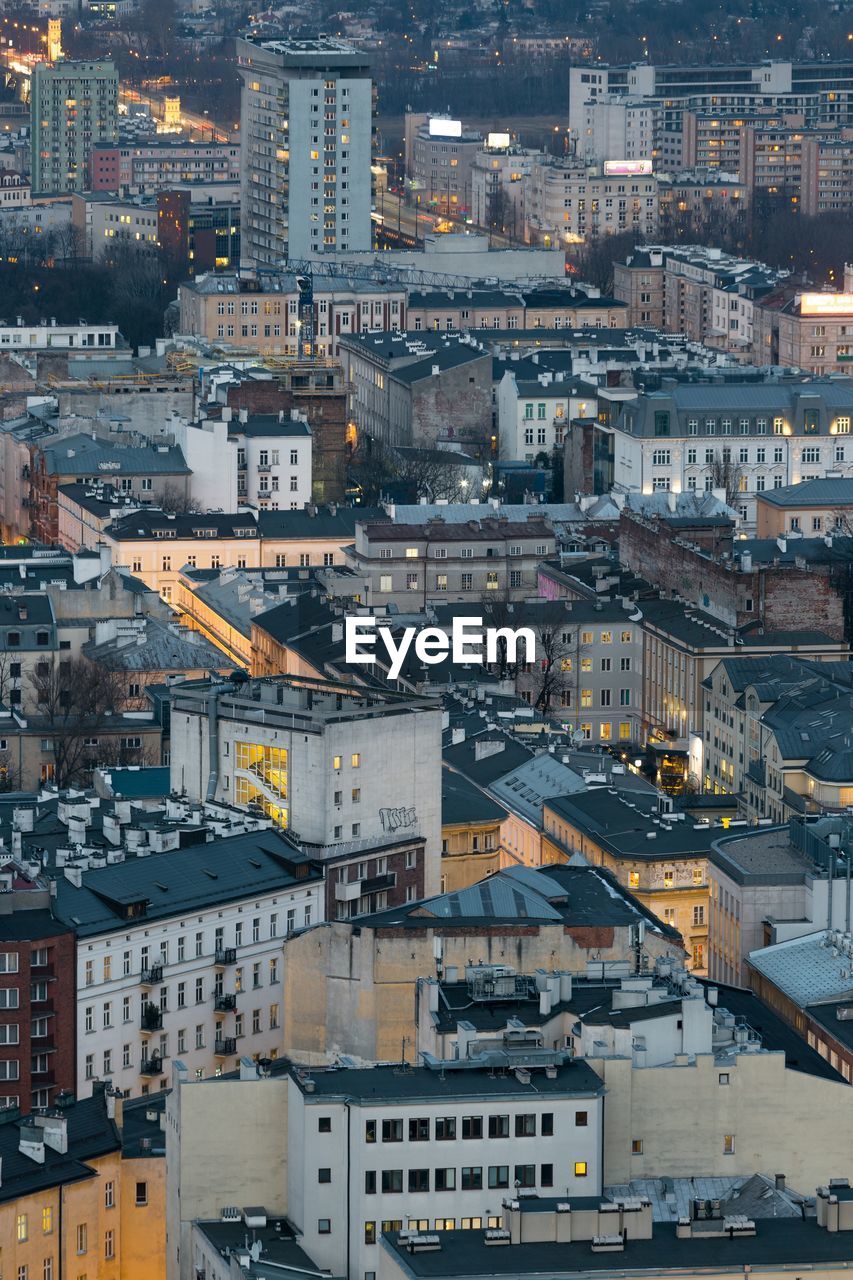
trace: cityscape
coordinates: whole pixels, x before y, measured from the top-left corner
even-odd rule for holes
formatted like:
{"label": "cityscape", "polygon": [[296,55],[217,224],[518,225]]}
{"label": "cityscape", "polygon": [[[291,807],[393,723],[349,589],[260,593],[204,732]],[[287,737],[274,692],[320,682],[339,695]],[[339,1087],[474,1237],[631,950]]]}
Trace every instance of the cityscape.
{"label": "cityscape", "polygon": [[840,1280],[853,1269],[853,756],[853,9],[850,0],[657,0],[312,0],[0,0],[0,1280],[745,1280]]}

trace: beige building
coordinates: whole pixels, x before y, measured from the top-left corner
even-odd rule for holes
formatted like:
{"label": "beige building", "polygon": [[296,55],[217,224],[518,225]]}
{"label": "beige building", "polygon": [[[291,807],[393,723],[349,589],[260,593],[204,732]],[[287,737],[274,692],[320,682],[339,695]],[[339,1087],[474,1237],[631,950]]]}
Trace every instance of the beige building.
{"label": "beige building", "polygon": [[774,539],[788,535],[808,537],[849,536],[853,525],[853,480],[839,477],[818,478],[804,475],[800,483],[756,494],[756,537]]}
{"label": "beige building", "polygon": [[306,305],[313,317],[315,355],[336,359],[340,337],[378,330],[401,330],[406,328],[406,290],[401,286],[370,280],[346,279],[343,267],[341,276],[315,276],[310,301],[302,301],[295,274],[287,272],[205,274],[179,287],[180,332],[266,355],[296,356],[306,354]]}
{"label": "beige building", "polygon": [[545,246],[579,244],[591,237],[632,231],[647,239],[655,235],[658,227],[658,178],[652,174],[610,176],[595,168],[544,160],[534,164],[524,180],[525,236],[527,243]]}

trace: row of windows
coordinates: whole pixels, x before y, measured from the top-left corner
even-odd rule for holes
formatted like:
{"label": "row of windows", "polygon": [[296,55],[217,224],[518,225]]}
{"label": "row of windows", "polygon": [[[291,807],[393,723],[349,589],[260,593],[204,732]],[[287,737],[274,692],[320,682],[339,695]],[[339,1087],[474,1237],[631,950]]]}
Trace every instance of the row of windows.
{"label": "row of windows", "polygon": [[[408,1119],[408,1138],[409,1142],[430,1141],[432,1126],[435,1141],[462,1139],[507,1138],[513,1128],[515,1137],[537,1136],[537,1131],[542,1136],[554,1136],[554,1116],[552,1112],[541,1113],[521,1113],[516,1115],[512,1127],[510,1115],[500,1114],[487,1116],[477,1115],[463,1116],[460,1121],[454,1116],[412,1118]],[[381,1137],[381,1142],[394,1143],[403,1142],[407,1123],[401,1118],[391,1118],[380,1121],[369,1119],[365,1121],[365,1142],[373,1144]],[[575,1127],[586,1127],[588,1123],[588,1111],[576,1111],[575,1116]]]}
{"label": "row of windows", "polygon": [[[458,1190],[509,1189],[511,1167],[507,1165],[487,1166],[485,1181],[483,1166],[466,1166],[457,1171],[456,1167],[373,1170],[365,1171],[364,1194],[401,1194],[405,1188],[408,1192],[446,1192]],[[552,1187],[554,1183],[554,1167],[552,1162],[540,1165],[537,1184],[537,1166],[533,1164],[516,1164],[513,1168],[514,1186],[519,1187]],[[587,1161],[574,1161],[574,1173],[575,1177],[586,1177],[588,1169]],[[318,1182],[332,1183],[332,1168],[320,1168],[318,1172]]]}

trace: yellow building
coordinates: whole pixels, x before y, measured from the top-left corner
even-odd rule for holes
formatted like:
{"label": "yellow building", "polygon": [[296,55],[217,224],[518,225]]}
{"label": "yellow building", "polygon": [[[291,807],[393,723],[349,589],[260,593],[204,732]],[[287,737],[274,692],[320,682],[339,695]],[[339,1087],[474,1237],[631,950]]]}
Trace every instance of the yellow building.
{"label": "yellow building", "polygon": [[542,863],[569,859],[574,854],[580,854],[590,863],[606,867],[638,900],[662,921],[682,934],[690,968],[699,974],[707,972],[709,899],[707,865],[711,843],[725,833],[722,826],[695,822],[691,815],[657,811],[667,800],[639,792],[620,791],[599,787],[585,793],[546,801],[543,808]]}
{"label": "yellow building", "polygon": [[441,892],[452,892],[476,883],[514,861],[506,856],[502,839],[502,825],[508,816],[506,810],[460,774],[445,767],[442,771],[442,825]]}
{"label": "yellow building", "polygon": [[22,1120],[11,1109],[0,1125],[0,1157],[3,1177],[0,1186],[0,1263],[4,1274],[22,1280],[158,1280],[165,1280],[165,1142],[160,1127],[161,1101],[146,1099],[123,1110],[123,1102],[101,1091],[83,1101],[68,1100],[48,1112],[36,1112]]}

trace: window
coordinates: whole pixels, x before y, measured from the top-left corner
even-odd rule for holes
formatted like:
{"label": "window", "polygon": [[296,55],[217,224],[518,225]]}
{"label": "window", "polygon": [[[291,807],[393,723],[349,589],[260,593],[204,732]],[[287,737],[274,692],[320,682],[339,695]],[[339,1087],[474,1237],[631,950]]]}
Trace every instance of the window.
{"label": "window", "polygon": [[516,1115],[515,1120],[515,1137],[536,1136],[536,1115],[533,1113],[524,1113]]}
{"label": "window", "polygon": [[112,1260],[115,1256],[115,1238],[114,1231],[112,1229],[105,1231],[104,1242],[104,1256],[106,1260]]}
{"label": "window", "polygon": [[368,1245],[372,1245],[376,1243],[376,1225],[375,1221],[366,1221],[364,1225],[364,1243]]}
{"label": "window", "polygon": [[382,1142],[403,1142],[403,1123],[402,1119],[382,1120]]}
{"label": "window", "polygon": [[488,1169],[488,1185],[490,1189],[496,1189],[507,1188],[509,1185],[509,1167],[505,1165],[503,1166],[490,1166]]}
{"label": "window", "polygon": [[327,1167],[323,1167],[318,1170],[318,1182],[321,1184],[328,1184],[332,1182],[331,1172],[331,1168]]}
{"label": "window", "polygon": [[87,1242],[87,1224],[83,1223],[77,1226],[76,1237],[76,1250],[78,1255],[86,1254],[88,1245]]}
{"label": "window", "polygon": [[463,1167],[461,1171],[461,1181],[460,1185],[462,1190],[481,1190],[483,1185],[482,1174],[482,1167]]}
{"label": "window", "polygon": [[574,1175],[577,1177],[586,1177],[588,1173],[588,1166],[586,1161],[576,1161],[574,1164]]}
{"label": "window", "polygon": [[536,1183],[536,1166],[532,1164],[514,1165],[514,1179],[516,1187],[526,1188],[535,1187]]}
{"label": "window", "polygon": [[428,1192],[430,1188],[430,1170],[425,1168],[423,1169],[410,1169],[408,1172],[408,1192]]}
{"label": "window", "polygon": [[16,1215],[16,1238],[18,1243],[25,1243],[28,1239],[28,1216],[25,1212]]}
{"label": "window", "polygon": [[429,1141],[430,1135],[430,1122],[428,1117],[419,1117],[409,1119],[408,1135],[410,1142],[421,1141]]}
{"label": "window", "polygon": [[318,1234],[331,1234],[331,1226],[330,1219],[326,1218],[320,1218],[318,1221]]}
{"label": "window", "polygon": [[365,1194],[369,1194],[371,1195],[376,1193],[376,1170],[367,1170],[365,1173]]}
{"label": "window", "polygon": [[631,1144],[631,1150],[632,1154],[643,1154],[643,1140],[640,1138],[633,1138]]}
{"label": "window", "polygon": [[454,1140],[456,1136],[456,1118],[451,1116],[449,1117],[437,1117],[435,1121],[435,1138],[437,1141],[446,1140]]}
{"label": "window", "polygon": [[588,1127],[588,1111],[577,1111],[575,1114],[575,1127]]}
{"label": "window", "polygon": [[398,1169],[391,1170],[383,1170],[381,1176],[381,1188],[383,1193],[398,1193],[402,1192],[402,1170]]}
{"label": "window", "polygon": [[488,1118],[488,1136],[490,1139],[495,1138],[502,1138],[509,1137],[510,1133],[509,1115],[493,1115]]}
{"label": "window", "polygon": [[434,1188],[436,1192],[441,1192],[456,1190],[456,1168],[437,1168],[435,1172]]}
{"label": "window", "polygon": [[543,1187],[553,1187],[554,1181],[553,1164],[549,1163],[540,1166],[540,1185]]}
{"label": "window", "polygon": [[730,1134],[728,1135],[724,1135],[723,1140],[723,1154],[735,1154],[735,1136]]}
{"label": "window", "polygon": [[483,1125],[481,1116],[463,1116],[462,1121],[462,1139],[480,1139],[483,1135]]}

